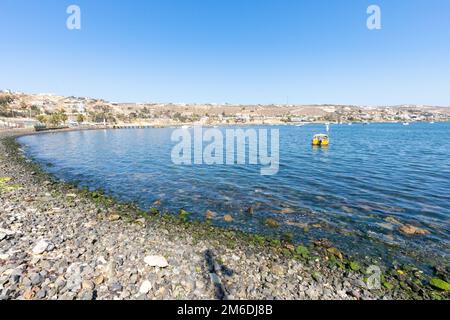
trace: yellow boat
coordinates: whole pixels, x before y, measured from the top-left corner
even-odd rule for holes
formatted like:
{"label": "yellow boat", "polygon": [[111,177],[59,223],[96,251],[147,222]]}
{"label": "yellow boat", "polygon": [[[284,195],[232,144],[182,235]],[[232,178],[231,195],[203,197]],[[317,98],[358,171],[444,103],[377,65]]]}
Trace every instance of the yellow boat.
{"label": "yellow boat", "polygon": [[329,136],[325,134],[318,134],[313,137],[312,144],[314,146],[328,146],[329,144]]}

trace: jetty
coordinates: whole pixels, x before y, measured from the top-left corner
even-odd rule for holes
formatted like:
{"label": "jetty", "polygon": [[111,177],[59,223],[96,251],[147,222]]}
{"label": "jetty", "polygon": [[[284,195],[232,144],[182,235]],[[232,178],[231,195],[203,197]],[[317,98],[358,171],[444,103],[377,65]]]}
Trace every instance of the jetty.
{"label": "jetty", "polygon": [[127,124],[122,124],[120,125],[112,125],[111,128],[114,129],[145,129],[158,127],[154,125],[145,125]]}

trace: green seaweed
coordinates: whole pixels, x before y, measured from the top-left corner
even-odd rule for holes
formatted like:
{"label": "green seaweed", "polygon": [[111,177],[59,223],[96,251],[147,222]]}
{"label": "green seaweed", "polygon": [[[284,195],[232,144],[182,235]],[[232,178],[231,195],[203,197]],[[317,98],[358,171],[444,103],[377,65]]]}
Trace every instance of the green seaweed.
{"label": "green seaweed", "polygon": [[386,281],[383,281],[382,283],[383,287],[384,287],[389,290],[392,290],[394,286],[390,283]]}
{"label": "green seaweed", "polygon": [[179,217],[181,221],[185,222],[185,223],[189,221],[189,219],[190,213],[183,209],[182,208],[179,212]]}
{"label": "green seaweed", "polygon": [[441,279],[437,278],[432,278],[430,281],[430,285],[435,288],[439,290],[445,291],[449,291],[450,289],[450,284]]}
{"label": "green seaweed", "polygon": [[349,264],[349,268],[353,271],[359,271],[361,269],[360,265],[356,262],[355,261],[351,261]]}
{"label": "green seaweed", "polygon": [[310,253],[307,247],[303,246],[304,245],[300,245],[296,247],[296,253],[302,257],[306,259],[307,258],[309,257]]}

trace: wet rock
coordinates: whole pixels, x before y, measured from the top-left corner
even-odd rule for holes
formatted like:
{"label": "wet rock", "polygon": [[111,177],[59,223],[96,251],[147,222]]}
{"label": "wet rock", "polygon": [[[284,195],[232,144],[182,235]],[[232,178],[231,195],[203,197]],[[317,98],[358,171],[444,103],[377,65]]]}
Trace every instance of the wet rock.
{"label": "wet rock", "polygon": [[447,282],[449,282],[450,280],[450,267],[446,266],[437,265],[433,267],[435,274],[438,278],[439,278]]}

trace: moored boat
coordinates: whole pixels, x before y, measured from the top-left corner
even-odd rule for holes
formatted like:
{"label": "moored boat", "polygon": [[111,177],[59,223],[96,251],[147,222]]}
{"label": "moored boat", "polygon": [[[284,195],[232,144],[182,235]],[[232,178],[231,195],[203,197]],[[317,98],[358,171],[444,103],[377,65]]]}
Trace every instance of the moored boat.
{"label": "moored boat", "polygon": [[325,134],[318,134],[313,137],[312,144],[314,146],[328,146],[329,144],[329,136]]}

